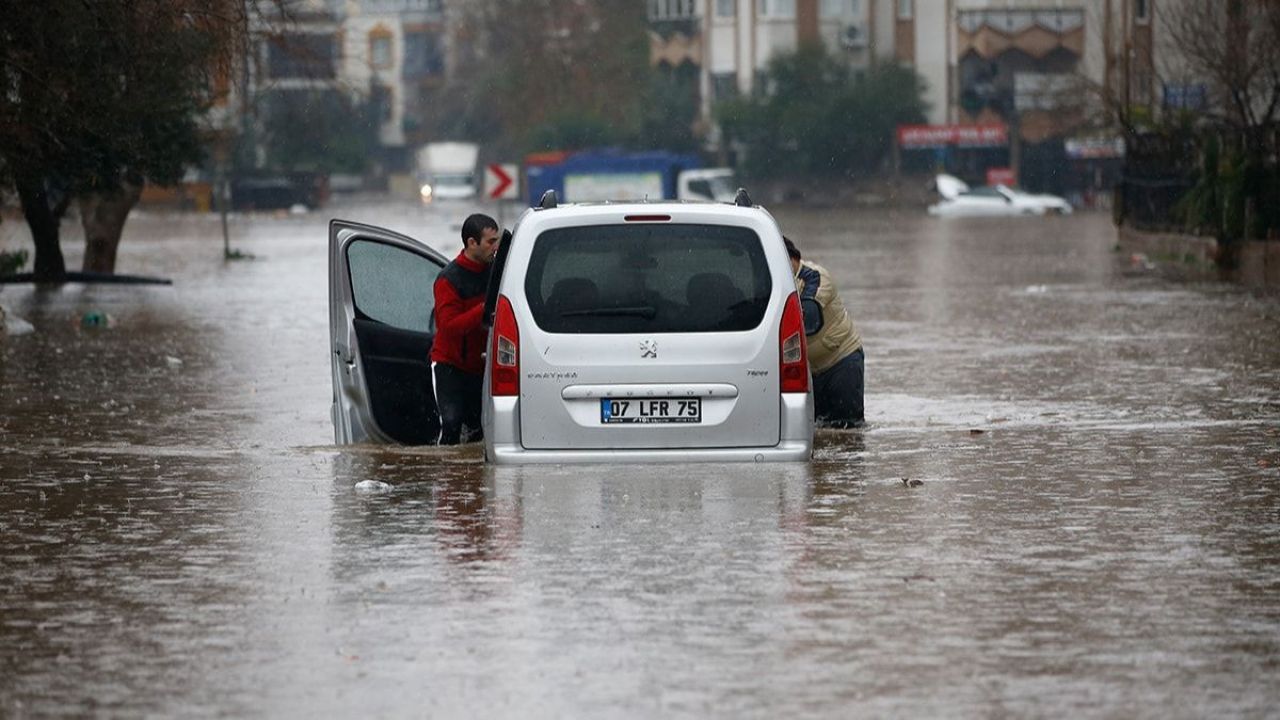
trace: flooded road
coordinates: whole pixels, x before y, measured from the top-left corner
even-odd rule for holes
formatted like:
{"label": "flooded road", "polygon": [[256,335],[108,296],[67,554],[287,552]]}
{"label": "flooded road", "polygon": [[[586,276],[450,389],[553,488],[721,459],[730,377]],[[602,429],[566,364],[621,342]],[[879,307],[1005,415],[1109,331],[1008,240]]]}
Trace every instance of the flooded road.
{"label": "flooded road", "polygon": [[[333,215],[389,226],[453,254],[465,206],[429,208],[378,202],[340,205],[312,215],[232,219],[232,246],[256,259],[224,263],[217,217],[140,215],[129,220],[119,270],[174,278],[173,287],[75,285],[52,291],[0,285],[0,303],[36,326],[34,334],[0,339],[0,716],[529,717],[1175,716],[1272,715],[1280,705],[1280,305],[1280,300],[1221,284],[1173,284],[1129,272],[1115,256],[1109,216],[949,221],[904,212],[774,209],[786,233],[837,278],[867,344],[867,429],[820,432],[812,464],[488,468],[477,445],[454,450],[332,446],[326,291],[326,221]],[[0,249],[22,246],[17,222],[0,224]],[[86,312],[107,313],[109,327],[82,327]],[[69,267],[79,267],[79,240],[68,238]]]}

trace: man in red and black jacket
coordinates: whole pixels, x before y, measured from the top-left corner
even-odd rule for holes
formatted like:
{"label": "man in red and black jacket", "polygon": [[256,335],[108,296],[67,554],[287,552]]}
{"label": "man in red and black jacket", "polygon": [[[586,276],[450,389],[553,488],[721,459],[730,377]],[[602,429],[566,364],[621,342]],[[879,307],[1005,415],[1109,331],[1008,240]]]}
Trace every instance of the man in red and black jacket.
{"label": "man in red and black jacket", "polygon": [[431,352],[436,398],[441,424],[440,445],[451,445],[481,439],[481,401],[486,333],[481,320],[491,265],[499,245],[499,230],[494,218],[479,213],[468,216],[462,226],[463,250],[441,272],[434,284],[436,332]]}

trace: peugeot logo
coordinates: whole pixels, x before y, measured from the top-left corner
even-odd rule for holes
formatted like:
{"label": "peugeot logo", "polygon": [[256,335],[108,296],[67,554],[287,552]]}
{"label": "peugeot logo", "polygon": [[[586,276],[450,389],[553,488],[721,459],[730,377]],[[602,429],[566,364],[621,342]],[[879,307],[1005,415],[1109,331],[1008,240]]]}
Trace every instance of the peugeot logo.
{"label": "peugeot logo", "polygon": [[655,340],[643,340],[640,342],[641,358],[657,358],[657,345]]}

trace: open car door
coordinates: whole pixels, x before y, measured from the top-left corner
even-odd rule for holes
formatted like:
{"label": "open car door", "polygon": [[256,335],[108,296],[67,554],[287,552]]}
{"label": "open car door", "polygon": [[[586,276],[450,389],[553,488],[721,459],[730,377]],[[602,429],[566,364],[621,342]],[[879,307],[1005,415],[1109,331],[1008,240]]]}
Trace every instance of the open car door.
{"label": "open car door", "polygon": [[331,412],[337,444],[367,442],[418,445],[435,443],[439,427],[429,355],[434,335],[434,282],[448,260],[437,252],[408,237],[381,228],[335,219],[329,225],[329,305],[333,401]]}

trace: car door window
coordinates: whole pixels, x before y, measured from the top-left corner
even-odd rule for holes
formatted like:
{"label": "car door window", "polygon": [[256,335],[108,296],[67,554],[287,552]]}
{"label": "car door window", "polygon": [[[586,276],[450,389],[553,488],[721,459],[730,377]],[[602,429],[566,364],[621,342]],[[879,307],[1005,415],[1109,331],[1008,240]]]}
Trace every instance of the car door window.
{"label": "car door window", "polygon": [[353,302],[359,315],[397,328],[424,333],[430,332],[434,301],[433,286],[441,267],[429,259],[404,249],[378,241],[359,239],[351,242],[347,249],[347,257],[352,286]]}

